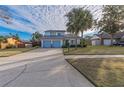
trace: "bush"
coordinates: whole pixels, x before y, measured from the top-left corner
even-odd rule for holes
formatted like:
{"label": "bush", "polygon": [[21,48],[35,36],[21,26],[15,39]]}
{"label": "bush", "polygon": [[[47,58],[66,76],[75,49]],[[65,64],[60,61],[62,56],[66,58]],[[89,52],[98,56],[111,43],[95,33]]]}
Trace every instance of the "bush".
{"label": "bush", "polygon": [[83,47],[87,47],[87,45],[83,45]]}
{"label": "bush", "polygon": [[72,48],[76,46],[74,45],[70,45],[71,48],[72,46]]}
{"label": "bush", "polygon": [[81,47],[86,47],[86,46],[91,44],[91,42],[85,39],[82,39],[80,43],[81,45]]}
{"label": "bush", "polygon": [[67,48],[67,46],[65,45],[63,45],[62,48]]}
{"label": "bush", "polygon": [[37,42],[33,41],[32,44],[33,47],[37,46],[41,46],[41,42]]}
{"label": "bush", "polygon": [[[78,44],[77,47],[80,47],[78,48],[82,47],[86,47],[87,45],[80,46],[82,45]],[[71,48],[75,48],[76,46],[77,45],[70,45],[69,47]],[[69,48],[67,47],[69,46],[63,45],[62,48]]]}
{"label": "bush", "polygon": [[78,46],[77,44],[77,47],[81,47],[80,43]]}
{"label": "bush", "polygon": [[[76,45],[72,45],[69,47],[73,47],[71,48],[76,47]],[[80,43],[79,45],[78,43],[77,47],[81,47]]]}

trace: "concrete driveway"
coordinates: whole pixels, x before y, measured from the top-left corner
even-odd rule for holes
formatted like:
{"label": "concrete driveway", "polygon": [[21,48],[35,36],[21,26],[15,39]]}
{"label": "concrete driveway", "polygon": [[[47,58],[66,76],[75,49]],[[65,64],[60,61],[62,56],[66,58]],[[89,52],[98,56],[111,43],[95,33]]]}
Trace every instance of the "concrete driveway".
{"label": "concrete driveway", "polygon": [[92,87],[93,85],[83,76],[69,64],[68,64],[64,58],[62,51],[62,49],[37,49],[29,52],[13,56],[9,57],[0,58],[0,86],[3,87]]}

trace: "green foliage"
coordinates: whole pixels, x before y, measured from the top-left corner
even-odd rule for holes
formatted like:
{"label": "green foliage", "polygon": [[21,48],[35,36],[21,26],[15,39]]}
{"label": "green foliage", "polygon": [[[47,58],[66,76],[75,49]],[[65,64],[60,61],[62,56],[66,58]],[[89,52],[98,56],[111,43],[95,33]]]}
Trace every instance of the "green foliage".
{"label": "green foliage", "polygon": [[109,33],[111,36],[111,46],[113,43],[113,34],[116,33],[116,32],[121,30],[124,29],[124,26],[122,26],[124,23],[122,20],[124,20],[124,8],[122,6],[116,5],[105,5],[107,6],[103,6],[102,15],[102,17],[100,21],[98,21],[98,26],[100,29],[100,31],[103,31]]}
{"label": "green foliage", "polygon": [[15,38],[18,40],[20,40],[19,35],[17,34],[15,34]]}
{"label": "green foliage", "polygon": [[85,43],[87,46],[91,46],[91,40],[92,36],[86,36],[85,39]]}
{"label": "green foliage", "polygon": [[18,34],[17,33],[15,34],[9,33],[9,36],[5,36],[8,38],[12,38],[10,37],[15,38],[18,40],[20,40],[20,38]]}
{"label": "green foliage", "polygon": [[[78,33],[81,32],[82,34],[82,39],[83,37],[83,32],[91,28],[93,24],[93,17],[90,11],[82,8],[73,8],[72,10],[65,15],[67,17],[68,21],[66,24],[67,28],[67,31],[76,35],[80,34]],[[77,47],[77,40],[76,42],[76,46],[74,47]]]}
{"label": "green foliage", "polygon": [[93,21],[93,17],[90,11],[85,9],[85,10],[82,8],[73,8],[70,12],[65,15],[67,17],[68,21],[66,25],[67,27],[67,31],[73,33],[77,35],[80,31],[81,32],[83,33],[83,31],[84,31],[91,28],[92,26]]}
{"label": "green foliage", "polygon": [[85,39],[81,39],[81,41],[80,41],[82,48],[85,43]]}
{"label": "green foliage", "polygon": [[67,40],[65,40],[64,45],[61,47],[65,48],[69,47],[69,41]]}
{"label": "green foliage", "polygon": [[98,27],[100,27],[100,30],[103,31],[108,32],[106,33],[112,34],[117,33],[115,32],[119,31],[124,28],[124,27],[120,26],[124,23],[122,21],[124,18],[124,8],[123,10],[122,6],[116,5],[107,5],[103,7],[102,13],[102,17],[100,21],[98,23]]}
{"label": "green foliage", "polygon": [[0,36],[0,42],[4,41],[5,39],[5,37],[4,36]]}
{"label": "green foliage", "polygon": [[32,40],[35,41],[40,41],[40,40],[42,36],[39,32],[36,32],[32,34]]}
{"label": "green foliage", "polygon": [[80,43],[81,47],[87,47],[85,46],[89,45],[88,40],[84,39],[81,39]]}

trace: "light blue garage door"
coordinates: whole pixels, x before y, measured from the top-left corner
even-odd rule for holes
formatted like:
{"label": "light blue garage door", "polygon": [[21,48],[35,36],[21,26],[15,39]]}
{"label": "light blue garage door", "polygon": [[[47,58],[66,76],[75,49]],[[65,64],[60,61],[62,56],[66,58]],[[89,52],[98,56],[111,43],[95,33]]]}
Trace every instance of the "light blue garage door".
{"label": "light blue garage door", "polygon": [[43,48],[51,48],[51,41],[46,40],[44,41],[43,42]]}
{"label": "light blue garage door", "polygon": [[55,48],[60,48],[61,46],[61,41],[59,40],[57,41],[53,41],[52,47]]}

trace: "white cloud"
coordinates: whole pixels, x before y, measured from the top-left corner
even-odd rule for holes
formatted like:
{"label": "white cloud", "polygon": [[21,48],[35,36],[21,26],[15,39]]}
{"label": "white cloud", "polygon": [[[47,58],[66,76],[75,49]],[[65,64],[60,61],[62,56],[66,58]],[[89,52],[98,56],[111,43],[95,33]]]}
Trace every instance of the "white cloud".
{"label": "white cloud", "polygon": [[53,29],[66,29],[65,22],[66,24],[66,18],[63,16],[73,8],[76,7],[84,7],[88,9],[93,13],[94,17],[94,18],[98,18],[100,16],[101,10],[101,6],[52,6],[48,5],[50,6],[41,5],[41,6],[36,5],[34,6],[8,6],[11,8],[17,11],[20,14],[16,14],[17,17],[21,17],[26,19],[32,22],[34,25],[24,23],[19,21],[15,19],[12,20],[12,24],[5,25],[7,24],[4,23],[0,24],[0,25],[8,27],[19,30],[30,32],[38,31],[42,32],[46,30]]}

